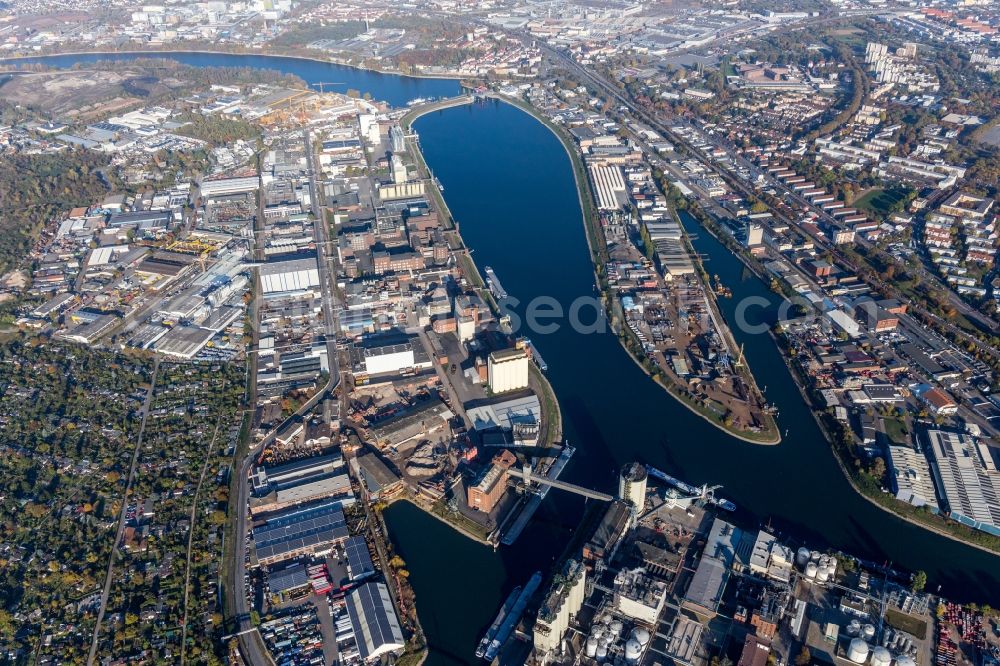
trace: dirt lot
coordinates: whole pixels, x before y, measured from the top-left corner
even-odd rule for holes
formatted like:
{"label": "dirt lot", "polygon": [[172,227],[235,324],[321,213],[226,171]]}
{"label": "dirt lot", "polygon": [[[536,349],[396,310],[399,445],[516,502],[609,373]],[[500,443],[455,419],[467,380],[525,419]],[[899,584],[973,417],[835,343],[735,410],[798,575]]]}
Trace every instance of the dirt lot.
{"label": "dirt lot", "polygon": [[1,87],[0,94],[7,101],[41,109],[54,117],[69,119],[74,118],[84,120],[90,117],[111,113],[142,103],[148,99],[165,93],[179,86],[180,81],[156,78],[140,68],[117,71],[83,70],[38,73],[28,72],[14,76]]}

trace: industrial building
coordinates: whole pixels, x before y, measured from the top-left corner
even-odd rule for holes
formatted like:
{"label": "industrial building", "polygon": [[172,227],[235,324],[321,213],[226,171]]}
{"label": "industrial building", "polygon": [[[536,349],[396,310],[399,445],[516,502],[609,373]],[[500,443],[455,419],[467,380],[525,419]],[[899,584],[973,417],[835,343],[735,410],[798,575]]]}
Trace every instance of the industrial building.
{"label": "industrial building", "polygon": [[315,252],[276,255],[271,258],[259,268],[259,273],[262,292],[265,299],[270,299],[309,294],[318,291],[320,285],[319,268]]}
{"label": "industrial building", "polygon": [[364,536],[357,535],[349,538],[344,545],[344,550],[346,555],[348,575],[352,581],[360,581],[374,574],[375,570],[371,555],[370,549]]}
{"label": "industrial building", "polygon": [[541,654],[558,651],[562,637],[568,628],[570,622],[582,608],[585,599],[586,577],[586,569],[580,561],[568,559],[564,565],[561,575],[557,576],[549,589],[539,610],[533,633],[533,643],[536,653]]}
{"label": "industrial building", "polygon": [[694,264],[690,254],[684,244],[683,230],[679,222],[671,217],[663,217],[657,220],[644,222],[648,237],[654,246],[658,263],[665,279],[671,279],[695,273]]}
{"label": "industrial building", "polygon": [[333,500],[320,503],[284,511],[270,517],[262,524],[255,527],[253,533],[256,556],[260,564],[267,565],[305,555],[327,554],[337,544],[346,541],[349,535],[340,502]]}
{"label": "industrial building", "polygon": [[489,354],[488,361],[488,382],[491,390],[495,395],[528,387],[529,367],[528,351],[522,347],[494,351]]}
{"label": "industrial building", "polygon": [[364,482],[364,489],[373,502],[391,495],[402,487],[401,478],[388,467],[378,456],[371,452],[364,452],[351,459],[350,463],[356,477],[361,478]]}
{"label": "industrial building", "polygon": [[621,209],[627,200],[627,191],[621,168],[616,166],[589,165],[590,175],[597,198],[598,208],[602,210],[612,211]]}
{"label": "industrial building", "polygon": [[614,581],[614,606],[616,611],[626,617],[649,626],[656,624],[666,604],[668,592],[667,585],[662,581],[656,579],[646,573],[644,569],[640,568],[631,570],[623,569],[616,574]]}
{"label": "industrial building", "polygon": [[[262,466],[256,467],[251,478],[254,493],[265,493],[283,486],[287,486],[305,480],[328,475],[343,467],[343,458],[340,451],[328,454],[300,459],[281,465],[269,467]],[[304,424],[298,423],[296,430],[296,434],[304,434]]]}
{"label": "industrial building", "polygon": [[490,465],[482,471],[468,489],[468,506],[486,513],[491,513],[506,491],[508,476],[507,471],[516,461],[515,455],[508,451],[503,451],[492,460]]}
{"label": "industrial building", "polygon": [[427,438],[433,433],[446,431],[454,414],[445,403],[438,399],[432,398],[418,402],[393,416],[371,426],[372,441],[380,447],[394,447],[417,438]]}
{"label": "industrial building", "polygon": [[928,430],[925,434],[933,474],[941,502],[941,507],[951,518],[968,526],[1000,536],[1000,473],[989,447],[964,434],[937,430]]}
{"label": "industrial building", "polygon": [[[486,444],[496,443],[502,445],[534,445],[537,441],[541,416],[541,406],[538,397],[532,393],[525,396],[483,404],[466,408],[466,414],[473,427],[483,438]],[[496,435],[498,441],[489,441],[489,435]]]}
{"label": "industrial building", "polygon": [[701,558],[684,596],[683,605],[700,615],[711,618],[716,614],[728,579],[730,570],[737,559],[737,552],[740,548],[743,538],[743,532],[731,524],[716,518],[713,523]]}
{"label": "industrial building", "polygon": [[260,188],[260,179],[256,176],[248,176],[244,177],[233,177],[206,179],[201,182],[200,187],[201,193],[203,197],[208,198],[213,196],[226,195],[255,191]]}
{"label": "industrial building", "polygon": [[401,650],[406,646],[401,627],[386,586],[383,582],[367,582],[351,590],[346,597],[346,606],[360,655],[365,662],[372,663],[378,661],[385,655]]}
{"label": "industrial building", "polygon": [[296,563],[284,569],[268,572],[268,585],[269,589],[272,594],[280,594],[292,591],[309,585],[310,581],[306,567],[303,563]]}
{"label": "industrial building", "polygon": [[338,474],[316,478],[306,478],[279,485],[274,491],[262,497],[250,499],[250,510],[255,515],[276,511],[322,499],[336,499],[341,507],[352,505],[355,500],[352,490],[350,479],[347,474]]}
{"label": "industrial building", "polygon": [[926,456],[921,452],[909,446],[888,446],[890,468],[889,477],[892,483],[892,489],[897,499],[919,507],[927,506],[936,511],[937,503],[934,483]]}
{"label": "industrial building", "polygon": [[431,360],[423,346],[415,337],[395,335],[369,337],[348,347],[353,375],[357,377],[367,377],[385,375],[428,369],[432,367]]}
{"label": "industrial building", "polygon": [[604,560],[609,561],[617,550],[622,538],[632,524],[633,507],[629,502],[619,499],[611,502],[592,536],[583,547],[583,556],[585,560],[592,561]]}

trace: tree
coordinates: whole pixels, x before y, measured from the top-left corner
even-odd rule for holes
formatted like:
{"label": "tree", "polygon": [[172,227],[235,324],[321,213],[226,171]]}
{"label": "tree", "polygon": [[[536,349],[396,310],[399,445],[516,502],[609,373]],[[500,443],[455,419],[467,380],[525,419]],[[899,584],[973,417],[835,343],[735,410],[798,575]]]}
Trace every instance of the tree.
{"label": "tree", "polygon": [[914,592],[921,592],[925,589],[927,581],[927,573],[919,569],[913,576],[911,583],[911,587]]}
{"label": "tree", "polygon": [[873,462],[870,471],[871,475],[878,481],[881,482],[886,472],[886,465],[884,459],[881,457],[876,457]]}
{"label": "tree", "polygon": [[795,659],[796,666],[808,666],[811,661],[811,653],[808,647],[803,646],[798,654]]}
{"label": "tree", "polygon": [[12,639],[16,629],[11,614],[7,611],[3,609],[0,609],[0,638],[2,638],[6,641]]}

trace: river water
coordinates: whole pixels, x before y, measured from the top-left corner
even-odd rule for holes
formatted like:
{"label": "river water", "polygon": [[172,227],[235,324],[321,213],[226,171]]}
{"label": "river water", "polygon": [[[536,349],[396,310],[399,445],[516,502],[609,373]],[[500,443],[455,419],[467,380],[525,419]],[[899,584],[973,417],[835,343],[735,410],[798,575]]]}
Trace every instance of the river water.
{"label": "river water", "polygon": [[[563,479],[614,493],[618,466],[633,460],[651,464],[693,483],[722,483],[722,494],[740,507],[734,519],[750,528],[767,522],[794,544],[837,548],[877,562],[890,561],[895,568],[927,571],[930,590],[940,589],[956,599],[1000,604],[1000,558],[923,530],[876,508],[850,488],[769,335],[734,332],[767,399],[779,407],[778,422],[785,436],[780,446],[755,446],[730,437],[680,405],[642,373],[612,333],[578,333],[565,324],[552,333],[528,332],[549,365],[549,376],[563,411],[565,436],[578,450]],[[427,162],[445,187],[444,195],[478,266],[492,265],[508,292],[524,302],[539,296],[552,297],[566,308],[579,296],[594,296],[594,278],[569,158],[555,136],[526,113],[498,101],[438,111],[415,122]],[[418,611],[432,649],[429,664],[471,663],[476,642],[510,587],[524,583],[534,569],[546,570],[560,553],[583,511],[583,500],[553,490],[516,546],[495,551],[466,539],[410,505],[401,502],[385,511],[393,540],[410,571],[418,602]],[[183,57],[188,64],[272,66],[311,81],[336,81],[390,101],[455,93],[458,83],[377,75],[308,61],[200,55]],[[733,290],[733,298],[719,301],[729,322],[740,299],[757,296],[773,304],[769,310],[750,310],[749,319],[771,320],[776,297],[718,242],[702,230],[691,217],[683,217],[697,250],[707,258],[706,269]],[[62,66],[81,59],[75,56],[58,62]]]}

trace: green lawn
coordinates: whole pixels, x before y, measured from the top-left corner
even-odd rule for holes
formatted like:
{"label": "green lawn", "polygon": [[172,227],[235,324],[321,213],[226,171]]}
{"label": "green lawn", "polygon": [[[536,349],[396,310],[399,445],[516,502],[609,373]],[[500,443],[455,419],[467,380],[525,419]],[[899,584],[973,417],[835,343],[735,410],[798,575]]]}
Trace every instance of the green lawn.
{"label": "green lawn", "polygon": [[880,189],[876,188],[868,192],[853,203],[855,207],[862,210],[867,210],[885,216],[900,209],[896,207],[905,200],[909,192],[907,188],[900,188]]}

